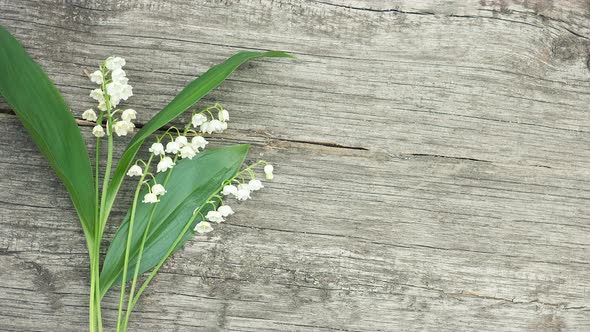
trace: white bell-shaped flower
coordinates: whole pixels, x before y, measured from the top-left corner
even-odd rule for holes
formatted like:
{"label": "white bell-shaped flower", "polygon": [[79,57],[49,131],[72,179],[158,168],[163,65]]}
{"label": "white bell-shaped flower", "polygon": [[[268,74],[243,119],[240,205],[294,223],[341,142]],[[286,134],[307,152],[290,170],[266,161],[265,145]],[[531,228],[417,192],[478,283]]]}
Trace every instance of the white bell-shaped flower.
{"label": "white bell-shaped flower", "polygon": [[242,201],[244,201],[251,198],[250,194],[250,190],[248,185],[246,184],[240,184],[239,186],[238,184],[238,189],[236,195],[235,195],[237,200]]}
{"label": "white bell-shaped flower", "polygon": [[203,122],[200,127],[200,131],[203,133],[207,133],[209,134],[213,133],[214,130],[211,124],[211,122],[206,122],[208,121],[204,122]]}
{"label": "white bell-shaped flower", "polygon": [[95,137],[101,137],[105,136],[105,132],[102,126],[98,125],[96,125],[95,127],[94,125],[92,132]]}
{"label": "white bell-shaped flower", "polygon": [[229,114],[227,110],[223,109],[218,112],[218,119],[223,122],[229,121]]}
{"label": "white bell-shaped flower", "polygon": [[127,175],[131,177],[136,176],[141,176],[143,173],[143,171],[141,167],[137,165],[132,165],[134,166],[131,166],[127,173]]}
{"label": "white bell-shaped flower", "polygon": [[168,153],[174,154],[178,153],[178,152],[180,148],[179,144],[175,142],[171,142],[167,143],[165,152]]}
{"label": "white bell-shaped flower", "polygon": [[117,82],[123,84],[127,84],[128,80],[126,76],[126,74],[124,70],[120,68],[117,68],[111,72],[111,77],[113,82]]}
{"label": "white bell-shaped flower", "polygon": [[236,186],[232,185],[227,185],[223,187],[222,194],[226,196],[231,194],[232,195],[236,195],[238,191],[238,189]]}
{"label": "white bell-shaped flower", "polygon": [[137,113],[134,109],[127,109],[123,111],[121,115],[121,119],[125,121],[130,121],[136,119]]}
{"label": "white bell-shaped flower", "polygon": [[254,191],[256,191],[264,187],[261,181],[259,180],[253,179],[248,182],[248,186],[249,190]]}
{"label": "white bell-shaped flower", "polygon": [[209,121],[209,124],[211,128],[211,132],[221,133],[224,129],[224,123],[216,119]]}
{"label": "white bell-shaped flower", "polygon": [[159,196],[161,196],[165,194],[167,192],[163,185],[159,184],[156,184],[151,187],[152,193],[153,193]]}
{"label": "white bell-shaped flower", "polygon": [[164,172],[176,165],[170,157],[165,157],[158,163],[157,168],[157,172]]}
{"label": "white bell-shaped flower", "polygon": [[84,111],[82,115],[82,117],[84,120],[91,121],[95,121],[97,120],[97,116],[93,109],[89,109],[85,111]]}
{"label": "white bell-shaped flower", "polygon": [[107,69],[113,71],[117,69],[121,69],[126,63],[125,59],[120,57],[110,56],[112,57],[107,58],[105,65],[106,65]]}
{"label": "white bell-shaped flower", "polygon": [[208,143],[208,142],[204,137],[200,136],[196,136],[192,138],[191,143],[192,146],[195,151],[198,151],[198,149],[205,149],[205,148]]}
{"label": "white bell-shaped flower", "polygon": [[134,127],[135,127],[131,122],[127,121],[118,121],[113,125],[113,129],[115,133],[119,136],[125,136],[130,132],[132,132]]}
{"label": "white bell-shaped flower", "polygon": [[220,223],[226,220],[223,217],[221,212],[215,211],[209,211],[206,216],[206,219],[212,222]]}
{"label": "white bell-shaped flower", "polygon": [[194,231],[195,231],[200,234],[208,233],[214,230],[210,223],[205,221],[201,221],[195,226]]}
{"label": "white bell-shaped flower", "polygon": [[222,216],[222,217],[226,217],[230,215],[234,214],[234,212],[230,206],[226,205],[220,205],[217,210]]}
{"label": "white bell-shaped flower", "polygon": [[274,177],[273,173],[274,169],[275,168],[271,165],[269,164],[264,167],[264,172],[267,180],[272,180]]}
{"label": "white bell-shaped flower", "polygon": [[99,84],[99,85],[103,83],[103,76],[101,71],[99,70],[97,70],[89,75],[90,80],[94,83]]}
{"label": "white bell-shaped flower", "polygon": [[159,202],[158,196],[156,194],[152,193],[147,193],[144,197],[144,198],[142,202],[145,203],[151,203],[151,204]]}
{"label": "white bell-shaped flower", "polygon": [[188,145],[188,140],[186,136],[179,135],[181,136],[176,137],[175,141],[181,148],[187,145]]}
{"label": "white bell-shaped flower", "polygon": [[193,158],[196,154],[196,152],[191,145],[189,145],[182,147],[180,150],[180,155],[183,159],[187,158],[191,160],[193,159]]}
{"label": "white bell-shaped flower", "polygon": [[191,121],[193,127],[195,128],[201,125],[205,122],[207,121],[207,117],[204,115],[199,113],[193,115]]}
{"label": "white bell-shaped flower", "polygon": [[98,102],[104,102],[104,94],[102,90],[97,88],[91,91],[89,96]]}
{"label": "white bell-shaped flower", "polygon": [[149,149],[149,153],[150,152],[157,156],[157,155],[161,155],[164,156],[165,154],[164,146],[160,143],[153,143]]}

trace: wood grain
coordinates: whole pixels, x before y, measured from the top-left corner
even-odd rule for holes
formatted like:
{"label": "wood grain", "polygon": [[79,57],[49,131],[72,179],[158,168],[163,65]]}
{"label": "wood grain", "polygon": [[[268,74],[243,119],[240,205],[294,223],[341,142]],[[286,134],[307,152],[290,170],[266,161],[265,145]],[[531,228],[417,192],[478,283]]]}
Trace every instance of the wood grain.
{"label": "wood grain", "polygon": [[[133,331],[590,331],[590,171],[590,113],[590,5],[589,1],[417,1],[318,0],[314,1],[274,0],[64,1],[0,0],[0,23],[14,33],[55,82],[77,116],[94,104],[87,96],[92,86],[83,73],[112,53],[126,57],[135,95],[128,104],[139,111],[140,125],[164,106],[187,82],[238,50],[285,50],[297,55],[297,60],[265,59],[246,65],[197,106],[220,101],[232,112],[231,131],[212,139],[212,146],[243,142],[253,143],[252,160],[262,156],[276,165],[277,179],[251,201],[236,207],[237,215],[209,236],[198,237],[168,263],[133,314]],[[79,331],[87,329],[88,265],[83,236],[66,193],[5,103],[0,105],[0,266],[0,331]],[[108,231],[110,237],[129,203],[130,189],[125,185]],[[116,315],[117,297],[114,291],[105,298],[104,313],[109,331]],[[88,124],[80,122],[82,130],[92,148]]]}

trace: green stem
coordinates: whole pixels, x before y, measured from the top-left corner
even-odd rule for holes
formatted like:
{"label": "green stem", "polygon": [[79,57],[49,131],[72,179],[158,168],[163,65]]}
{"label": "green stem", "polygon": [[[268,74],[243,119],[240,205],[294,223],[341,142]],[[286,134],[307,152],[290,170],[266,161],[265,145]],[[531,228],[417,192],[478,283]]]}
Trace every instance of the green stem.
{"label": "green stem", "polygon": [[[157,206],[156,203],[152,208],[146,227],[143,234],[141,243],[138,252],[138,256],[134,271],[134,273],[130,291],[129,299],[124,321],[123,322],[123,331],[126,331],[129,320],[133,307],[131,299],[133,299],[135,292],[135,288],[137,283],[137,279],[139,275],[139,271],[145,245],[149,231]],[[167,174],[165,179],[162,184],[165,188],[167,184],[172,172],[174,169],[173,167]],[[176,155],[173,162],[176,163],[179,155]],[[146,168],[150,166],[148,161],[148,165]]]}
{"label": "green stem", "polygon": [[[94,235],[94,246],[90,251],[90,276],[91,280],[90,293],[90,308],[89,312],[90,318],[90,324],[89,331],[95,331],[98,317],[96,307],[100,307],[100,300],[97,301],[96,297],[97,281],[95,270],[97,269],[96,264],[97,260],[95,256],[99,255],[100,245],[98,237],[99,227],[99,185],[99,174],[100,146],[101,140],[98,136],[96,140],[95,165],[95,212]],[[102,124],[103,112],[101,112],[97,121],[98,126]]]}
{"label": "green stem", "polygon": [[[139,181],[135,191],[134,198],[131,210],[130,219],[128,226],[127,240],[126,245],[122,278],[118,312],[117,321],[117,326],[116,331],[125,331],[121,330],[122,318],[122,313],[125,295],[125,288],[127,277],[127,273],[129,261],[129,257],[131,249],[132,236],[137,205],[137,203],[141,189],[143,185],[143,182],[149,170],[146,168]],[[153,158],[153,154],[151,154],[147,164],[149,165]]]}

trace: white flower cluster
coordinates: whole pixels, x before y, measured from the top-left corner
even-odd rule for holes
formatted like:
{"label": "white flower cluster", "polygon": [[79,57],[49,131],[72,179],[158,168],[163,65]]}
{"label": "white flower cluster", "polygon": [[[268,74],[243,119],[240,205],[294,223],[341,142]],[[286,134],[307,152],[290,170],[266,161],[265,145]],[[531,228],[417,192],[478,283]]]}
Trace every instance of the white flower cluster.
{"label": "white flower cluster", "polygon": [[[91,91],[90,96],[99,103],[97,107],[101,114],[100,120],[102,117],[102,112],[109,112],[112,123],[107,123],[107,128],[106,135],[110,135],[109,129],[112,125],[112,130],[119,136],[125,136],[132,131],[135,127],[132,120],[136,119],[137,112],[132,109],[110,111],[118,106],[121,100],[126,100],[133,95],[132,90],[132,86],[128,84],[128,79],[125,72],[122,68],[126,63],[125,59],[118,57],[108,57],[99,70],[89,74],[90,80],[101,87]],[[87,109],[82,116],[84,120],[96,122],[99,118],[93,109]],[[92,133],[97,137],[101,137],[105,136],[105,131],[100,122],[93,128]],[[120,112],[121,114],[120,119],[116,119],[112,116]]]}
{"label": "white flower cluster", "polygon": [[[224,196],[233,196],[239,201],[244,201],[251,198],[251,192],[264,188],[264,186],[260,180],[252,178],[249,182],[236,185],[230,184],[226,185],[222,188],[221,193]],[[204,220],[200,221],[193,230],[200,234],[211,232],[213,229],[211,222],[220,223],[226,220],[224,219],[234,213],[233,209],[228,205],[223,204],[224,201],[220,199],[222,203],[216,210],[212,210],[207,213]],[[264,170],[267,179],[273,179],[273,165],[265,165]],[[249,174],[253,176],[253,172]]]}
{"label": "white flower cluster", "polygon": [[[191,122],[194,128],[200,127],[200,132],[209,134],[216,133],[220,133],[224,131],[228,127],[227,123],[229,120],[229,115],[228,111],[224,109],[218,104],[208,108],[203,112],[195,114],[192,117]],[[216,119],[211,112],[210,109],[218,109],[218,116]],[[210,115],[211,119],[208,118],[206,114]]]}

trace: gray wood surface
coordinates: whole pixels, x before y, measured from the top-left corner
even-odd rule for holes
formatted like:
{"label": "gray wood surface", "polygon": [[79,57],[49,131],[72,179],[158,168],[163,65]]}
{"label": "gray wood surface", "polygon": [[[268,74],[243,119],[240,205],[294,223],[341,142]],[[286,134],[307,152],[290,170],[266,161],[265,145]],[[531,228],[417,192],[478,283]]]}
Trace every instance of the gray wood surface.
{"label": "gray wood surface", "polygon": [[[276,165],[276,180],[252,200],[236,207],[237,214],[214,232],[194,239],[165,266],[133,315],[132,331],[590,331],[590,1],[471,1],[267,0],[67,1],[0,0],[0,23],[14,33],[55,82],[77,116],[94,103],[87,96],[92,85],[83,74],[111,54],[124,56],[135,95],[128,104],[139,111],[139,123],[144,123],[194,77],[239,50],[285,50],[297,55],[296,60],[266,59],[247,64],[198,105],[221,101],[232,113],[231,131],[212,139],[212,146],[246,141],[254,145],[252,160],[262,156]],[[84,331],[87,323],[88,266],[83,236],[67,194],[5,103],[0,107],[0,331]],[[107,233],[111,235],[129,203],[130,184],[122,192]],[[112,330],[118,299],[114,291],[104,301],[105,323]],[[88,123],[81,121],[81,129],[91,146]]]}

